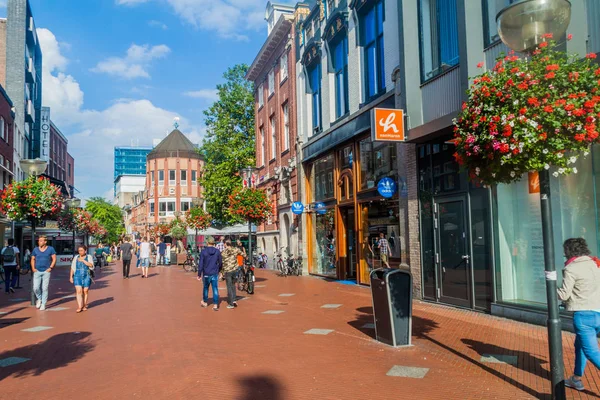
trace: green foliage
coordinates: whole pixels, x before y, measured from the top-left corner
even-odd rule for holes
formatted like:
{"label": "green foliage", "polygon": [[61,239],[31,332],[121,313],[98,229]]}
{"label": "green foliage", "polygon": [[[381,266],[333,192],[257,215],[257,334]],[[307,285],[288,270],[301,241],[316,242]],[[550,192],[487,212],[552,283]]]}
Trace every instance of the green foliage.
{"label": "green foliage", "polygon": [[248,69],[247,65],[242,64],[230,68],[224,73],[225,83],[217,85],[219,99],[208,110],[204,112],[207,131],[206,137],[200,150],[205,159],[205,168],[199,182],[202,186],[207,204],[207,211],[215,219],[218,224],[232,224],[240,222],[240,218],[229,213],[229,195],[237,188],[241,186],[241,179],[238,172],[241,168],[255,165],[254,97],[253,84],[244,79]]}
{"label": "green foliage", "polygon": [[178,217],[170,223],[170,227],[169,236],[177,240],[180,240],[187,236],[187,223]]}
{"label": "green foliage", "polygon": [[110,243],[118,241],[121,235],[125,233],[124,223],[121,210],[118,206],[111,204],[104,199],[99,197],[94,197],[87,201],[85,209],[92,214],[93,218],[99,222],[99,225],[106,229],[106,235],[102,238]]}

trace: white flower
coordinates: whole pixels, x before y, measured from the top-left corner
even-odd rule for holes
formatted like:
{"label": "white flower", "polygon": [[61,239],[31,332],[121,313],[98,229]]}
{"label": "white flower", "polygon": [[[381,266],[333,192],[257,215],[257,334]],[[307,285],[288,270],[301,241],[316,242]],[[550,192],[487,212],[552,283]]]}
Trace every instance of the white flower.
{"label": "white flower", "polygon": [[573,168],[572,171],[574,174],[577,174],[578,170],[577,172],[577,168]]}
{"label": "white flower", "polygon": [[558,172],[554,172],[553,175],[554,177],[558,177],[559,176]]}
{"label": "white flower", "polygon": [[494,179],[496,176],[496,175],[497,174],[493,173],[491,174]]}
{"label": "white flower", "polygon": [[511,171],[510,175],[511,177],[515,177],[515,175],[516,175],[514,171]]}
{"label": "white flower", "polygon": [[582,129],[582,125],[577,125],[576,129],[577,131],[581,131]]}
{"label": "white flower", "polygon": [[514,121],[512,121],[508,124],[512,127],[514,127]]}
{"label": "white flower", "polygon": [[548,149],[543,149],[543,154],[548,154],[549,150],[548,152]]}
{"label": "white flower", "polygon": [[577,157],[576,156],[572,156],[572,158],[571,156],[569,160],[570,162],[571,163],[575,163],[577,161]]}
{"label": "white flower", "polygon": [[562,153],[557,153],[557,157],[560,158],[561,158],[565,155]]}
{"label": "white flower", "polygon": [[559,174],[563,174],[565,173],[565,169],[563,168],[559,168],[558,172]]}
{"label": "white flower", "polygon": [[506,115],[502,115],[502,119],[501,117],[502,121],[504,121],[508,118],[507,117]]}
{"label": "white flower", "polygon": [[583,157],[586,157],[590,154],[589,153],[588,151],[584,151],[583,155],[585,156]]}
{"label": "white flower", "polygon": [[544,167],[545,170],[549,170],[550,169],[550,165],[549,164],[545,164]]}
{"label": "white flower", "polygon": [[518,105],[519,103],[518,99],[517,101],[516,99],[513,103],[514,105]]}

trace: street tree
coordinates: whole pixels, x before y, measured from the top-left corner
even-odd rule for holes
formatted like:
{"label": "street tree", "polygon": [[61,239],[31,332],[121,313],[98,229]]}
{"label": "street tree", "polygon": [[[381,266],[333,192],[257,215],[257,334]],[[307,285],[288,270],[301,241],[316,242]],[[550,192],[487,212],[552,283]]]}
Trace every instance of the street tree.
{"label": "street tree", "polygon": [[85,209],[92,214],[93,218],[98,221],[99,225],[105,229],[106,233],[103,238],[110,243],[118,241],[121,235],[125,233],[124,223],[121,209],[117,206],[110,203],[103,198],[98,197],[94,197],[87,201]]}
{"label": "street tree", "polygon": [[217,85],[218,99],[209,109],[204,112],[207,133],[200,150],[205,159],[204,171],[200,179],[207,205],[207,211],[214,219],[217,224],[230,225],[241,221],[240,217],[229,212],[229,196],[236,188],[241,187],[241,179],[238,172],[241,168],[255,165],[254,95],[253,90],[253,84],[244,78],[249,66],[241,64],[229,68],[224,74],[225,83]]}

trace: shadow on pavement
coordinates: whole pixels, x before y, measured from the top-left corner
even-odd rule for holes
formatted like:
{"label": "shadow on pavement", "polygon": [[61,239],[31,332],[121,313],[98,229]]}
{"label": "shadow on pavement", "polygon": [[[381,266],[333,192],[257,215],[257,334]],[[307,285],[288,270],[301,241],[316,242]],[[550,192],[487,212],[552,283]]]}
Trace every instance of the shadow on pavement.
{"label": "shadow on pavement", "polygon": [[256,375],[258,376],[250,376],[239,379],[239,382],[242,388],[242,396],[237,400],[254,400],[258,399],[265,400],[283,400],[282,385],[274,377]]}
{"label": "shadow on pavement", "polygon": [[355,320],[347,322],[348,324],[357,330],[365,334],[374,339],[376,338],[375,333],[375,329],[371,328],[365,328],[364,326],[367,324],[373,324],[374,320],[372,307],[361,307],[356,309],[357,312],[362,313],[359,315],[357,315]]}
{"label": "shadow on pavement", "polygon": [[[103,299],[97,300],[95,300],[88,304],[88,307],[91,308],[103,305],[111,302],[114,301],[114,297],[108,297]],[[94,292],[89,292],[92,293]]]}
{"label": "shadow on pavement", "polygon": [[160,276],[159,275],[158,273],[150,273],[152,274],[148,274],[147,278],[151,278],[156,276]]}
{"label": "shadow on pavement", "polygon": [[29,319],[29,317],[25,318],[18,318],[4,319],[0,319],[0,329],[13,325],[21,323]]}
{"label": "shadow on pavement", "polygon": [[27,309],[27,307],[22,307],[9,311],[4,314],[1,314],[0,317],[0,321],[2,321],[2,317],[3,318],[11,314]]}
{"label": "shadow on pavement", "polygon": [[35,344],[26,346],[0,353],[0,359],[13,357],[18,358],[26,358],[31,360],[22,363],[0,369],[0,381],[10,376],[21,377],[32,375],[38,376],[47,371],[63,367],[79,360],[87,353],[93,350],[96,345],[88,339],[91,334],[90,332],[85,332],[77,333],[72,332],[68,333],[64,333],[53,336],[42,342]]}
{"label": "shadow on pavement", "polygon": [[[455,355],[473,364],[483,370],[501,379],[519,389],[538,399],[551,399],[550,394],[546,393],[541,393],[506,375],[463,353],[463,349],[456,349],[430,336],[431,331],[440,327],[438,323],[430,319],[413,316],[413,336],[423,340],[427,340]],[[492,345],[491,349],[495,349],[493,354],[507,354],[511,351]],[[467,339],[461,339],[462,342],[468,345],[478,343],[478,342]],[[535,371],[528,371],[534,374]],[[486,344],[481,343],[481,347]],[[546,378],[547,374],[542,377]]]}

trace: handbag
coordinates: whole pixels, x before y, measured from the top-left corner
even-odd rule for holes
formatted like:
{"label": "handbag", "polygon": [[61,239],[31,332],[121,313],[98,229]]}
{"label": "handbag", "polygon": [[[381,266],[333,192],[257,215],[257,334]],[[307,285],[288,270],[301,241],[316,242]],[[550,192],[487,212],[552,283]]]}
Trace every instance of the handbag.
{"label": "handbag", "polygon": [[[95,272],[93,268],[88,267],[89,274],[92,279],[92,283],[95,276]],[[93,266],[94,264],[93,256],[92,258],[89,254],[88,256],[87,254],[86,259],[87,261],[92,263]]]}
{"label": "handbag", "polygon": [[107,263],[111,263],[112,261],[112,255],[109,255],[107,258]]}

